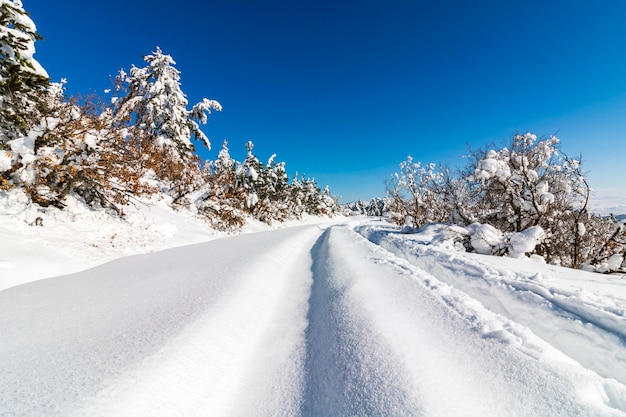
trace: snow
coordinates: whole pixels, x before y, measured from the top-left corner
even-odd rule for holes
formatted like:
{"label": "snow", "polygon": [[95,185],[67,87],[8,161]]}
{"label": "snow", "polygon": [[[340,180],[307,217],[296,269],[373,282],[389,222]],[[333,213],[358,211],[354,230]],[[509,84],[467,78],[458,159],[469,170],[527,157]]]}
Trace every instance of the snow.
{"label": "snow", "polygon": [[610,271],[618,270],[625,258],[620,254],[614,254],[606,260],[607,261],[602,263],[596,268],[597,272],[603,273]]}
{"label": "snow", "polygon": [[301,416],[626,416],[626,279],[568,269],[523,258],[516,259],[460,252],[453,239],[468,230],[435,224],[410,234],[386,223],[365,218],[312,219],[271,229],[259,223],[249,223],[242,235],[229,236],[211,231],[189,212],[171,210],[165,201],[144,202],[128,208],[125,221],[71,202],[66,209],[17,209],[21,196],[5,191],[0,196],[0,385],[0,416]]}
{"label": "snow", "polygon": [[0,172],[4,171],[8,171],[12,167],[13,155],[10,151],[2,150],[4,151],[0,151]]}
{"label": "snow", "polygon": [[37,209],[31,206],[25,210],[26,197],[20,190],[0,191],[0,290],[34,280],[83,270],[123,256],[148,252],[205,241],[219,237],[219,233],[211,231],[204,222],[194,219],[191,215],[182,216],[168,207],[165,200],[152,202],[139,202],[127,208],[127,219],[119,219],[103,211],[90,210],[73,198],[68,199],[66,208],[62,211],[55,208]]}
{"label": "snow", "polygon": [[484,181],[489,179],[495,177],[502,181],[506,181],[511,175],[510,168],[505,161],[498,159],[498,155],[494,150],[490,150],[483,160],[479,161],[474,176],[476,180]]}
{"label": "snow", "polygon": [[470,241],[472,246],[476,251],[477,253],[486,254],[490,254],[494,253],[494,250],[503,246],[503,237],[502,233],[491,225],[474,223],[468,227],[471,239]]}
{"label": "snow", "polygon": [[563,268],[534,261],[528,258],[518,259],[477,255],[451,251],[431,238],[442,226],[433,225],[414,235],[402,235],[395,233],[392,228],[372,227],[363,228],[360,233],[416,266],[429,271],[440,280],[459,289],[490,310],[524,326],[555,348],[600,375],[626,383],[626,346],[623,341],[626,336],[626,280],[622,277],[613,277]]}
{"label": "snow", "polygon": [[523,231],[513,234],[509,240],[509,256],[516,258],[522,257],[527,253],[531,253],[534,249],[542,240],[545,234],[544,230],[538,226],[533,226]]}

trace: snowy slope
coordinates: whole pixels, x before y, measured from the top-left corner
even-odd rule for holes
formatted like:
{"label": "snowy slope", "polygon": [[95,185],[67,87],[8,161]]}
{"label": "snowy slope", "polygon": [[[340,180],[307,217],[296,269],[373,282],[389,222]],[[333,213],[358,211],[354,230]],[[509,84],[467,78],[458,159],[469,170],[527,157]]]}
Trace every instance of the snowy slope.
{"label": "snowy slope", "polygon": [[189,246],[122,258],[80,273],[31,282],[0,291],[0,416],[490,416],[626,416],[626,382],[623,376],[625,281],[615,278],[604,283],[601,276],[565,270],[530,261],[515,261],[463,254],[434,244],[423,235],[402,235],[389,225],[373,222],[354,222],[342,224],[309,225],[223,238]]}

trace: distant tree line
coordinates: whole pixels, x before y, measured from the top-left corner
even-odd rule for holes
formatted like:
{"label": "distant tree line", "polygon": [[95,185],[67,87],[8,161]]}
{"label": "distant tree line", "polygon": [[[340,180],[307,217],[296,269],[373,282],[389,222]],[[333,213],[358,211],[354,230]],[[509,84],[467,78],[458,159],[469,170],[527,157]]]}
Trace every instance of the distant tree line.
{"label": "distant tree line", "polygon": [[109,209],[120,215],[131,200],[141,197],[168,196],[173,206],[185,206],[194,210],[214,227],[223,230],[238,230],[249,216],[268,223],[301,217],[305,213],[316,215],[331,215],[339,211],[337,199],[327,189],[320,189],[314,179],[296,176],[289,182],[284,163],[275,161],[275,156],[262,165],[253,153],[253,144],[248,141],[246,158],[242,163],[231,159],[225,141],[216,160],[203,163],[197,156],[194,142],[210,148],[210,141],[200,128],[212,111],[221,111],[220,102],[205,99],[188,109],[188,102],[180,84],[180,74],[173,59],[159,49],[144,57],[145,67],[132,67],[128,73],[119,71],[109,100],[98,97],[80,99],[65,96],[64,81],[52,83],[43,67],[33,58],[35,41],[41,39],[32,21],[18,0],[5,0],[0,6],[0,189],[22,188],[33,204],[63,208],[68,195],[77,196],[92,207]]}
{"label": "distant tree line", "polygon": [[391,201],[388,197],[378,198],[373,198],[369,201],[360,200],[347,203],[342,206],[342,213],[347,216],[351,216],[360,215],[376,217],[385,217],[390,213]]}

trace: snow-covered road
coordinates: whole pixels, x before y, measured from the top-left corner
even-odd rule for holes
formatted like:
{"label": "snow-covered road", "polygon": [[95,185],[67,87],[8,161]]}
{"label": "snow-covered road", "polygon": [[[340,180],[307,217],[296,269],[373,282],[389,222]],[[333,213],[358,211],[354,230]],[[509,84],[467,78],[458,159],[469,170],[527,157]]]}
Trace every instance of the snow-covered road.
{"label": "snow-covered road", "polygon": [[[373,233],[358,234],[352,225],[303,226],[232,237],[151,254],[123,258],[85,272],[38,281],[0,291],[0,417],[69,416],[309,416],[626,416],[626,385],[619,370],[610,376],[555,347],[555,342],[539,334],[530,317],[537,308],[529,302],[529,313],[503,314],[486,294],[452,282],[443,257],[436,267],[411,261],[411,254],[372,237]],[[618,361],[624,348],[624,318],[614,308],[591,316],[607,321],[603,342]],[[579,319],[564,317],[558,326],[579,336],[575,343],[593,345],[600,344],[581,335]],[[458,276],[476,277],[471,260],[459,260]],[[508,303],[499,294],[497,303]]]}

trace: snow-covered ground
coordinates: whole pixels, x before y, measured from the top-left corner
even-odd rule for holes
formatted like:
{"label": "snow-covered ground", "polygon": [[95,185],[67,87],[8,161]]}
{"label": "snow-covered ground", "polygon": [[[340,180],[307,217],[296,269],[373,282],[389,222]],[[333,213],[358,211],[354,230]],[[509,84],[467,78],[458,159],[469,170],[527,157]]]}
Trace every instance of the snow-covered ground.
{"label": "snow-covered ground", "polygon": [[[74,205],[65,212],[10,212],[11,204],[0,210],[0,332],[0,416],[160,416],[626,416],[626,279],[560,268],[525,259],[498,258],[457,252],[446,243],[444,230],[434,225],[417,234],[404,234],[388,224],[370,219],[309,219],[308,223],[276,229],[255,225],[239,236],[218,235],[188,214],[174,212],[158,202],[151,206],[138,205],[124,222]],[[30,225],[40,216],[44,226]]]}
{"label": "snow-covered ground", "polygon": [[[124,210],[126,215],[123,219],[100,210],[91,210],[71,197],[67,199],[67,206],[63,211],[52,207],[45,209],[26,204],[26,198],[20,190],[5,192],[0,190],[0,290],[31,281],[79,271],[125,256],[145,253],[212,240],[228,235],[209,228],[206,223],[185,210],[173,211],[165,200],[148,201],[138,201]],[[247,233],[286,227],[293,225],[320,222],[317,218],[308,217],[296,223],[276,224],[272,227],[252,220],[244,227],[243,233]]]}

